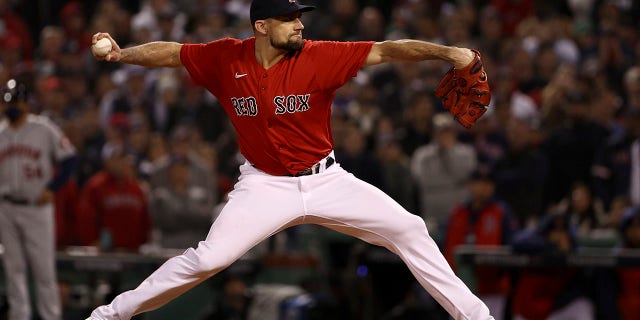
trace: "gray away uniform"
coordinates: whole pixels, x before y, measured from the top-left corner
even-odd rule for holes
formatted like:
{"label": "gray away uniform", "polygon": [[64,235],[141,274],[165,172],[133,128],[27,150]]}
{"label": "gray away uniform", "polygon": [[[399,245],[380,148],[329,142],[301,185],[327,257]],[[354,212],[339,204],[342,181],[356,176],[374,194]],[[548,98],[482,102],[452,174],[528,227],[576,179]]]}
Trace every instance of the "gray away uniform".
{"label": "gray away uniform", "polygon": [[0,123],[0,241],[5,249],[3,260],[6,275],[7,291],[10,309],[9,320],[30,320],[31,316],[28,281],[28,264],[32,272],[36,288],[37,309],[43,320],[61,320],[61,308],[55,269],[55,248],[54,207],[52,203],[41,205],[34,203],[53,177],[55,163],[75,155],[74,148],[58,127],[44,116],[28,115],[25,123],[17,128],[11,128],[6,120]]}

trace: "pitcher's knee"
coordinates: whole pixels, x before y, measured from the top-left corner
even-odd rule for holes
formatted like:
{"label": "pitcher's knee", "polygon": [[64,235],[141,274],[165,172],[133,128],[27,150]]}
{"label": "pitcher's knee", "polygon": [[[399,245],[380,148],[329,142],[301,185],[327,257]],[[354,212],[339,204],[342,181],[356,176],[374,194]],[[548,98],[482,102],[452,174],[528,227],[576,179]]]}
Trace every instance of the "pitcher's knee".
{"label": "pitcher's knee", "polygon": [[196,249],[190,248],[183,254],[193,263],[192,268],[195,273],[202,273],[204,274],[215,273],[227,267],[237,260],[238,257],[228,251],[208,243],[202,242]]}
{"label": "pitcher's knee", "polygon": [[425,223],[423,219],[418,216],[412,215],[405,218],[404,217],[401,223],[401,227],[398,229],[397,236],[403,238],[405,237],[412,238],[428,235],[428,231]]}

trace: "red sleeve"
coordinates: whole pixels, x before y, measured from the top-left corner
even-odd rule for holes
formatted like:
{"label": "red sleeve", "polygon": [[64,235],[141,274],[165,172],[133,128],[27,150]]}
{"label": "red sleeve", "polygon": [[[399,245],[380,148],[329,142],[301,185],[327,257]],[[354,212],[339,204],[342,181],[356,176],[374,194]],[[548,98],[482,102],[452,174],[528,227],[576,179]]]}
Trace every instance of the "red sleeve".
{"label": "red sleeve", "polygon": [[323,41],[310,41],[305,44],[309,46],[307,53],[311,64],[316,67],[316,79],[321,87],[326,88],[336,88],[342,86],[351,78],[355,77],[363,65],[367,57],[370,52],[374,42],[345,42]]}
{"label": "red sleeve", "polygon": [[181,48],[180,57],[183,65],[189,73],[193,81],[196,85],[203,86],[208,83],[215,82],[218,78],[220,67],[229,60],[225,55],[228,55],[230,51],[228,49],[234,45],[242,45],[241,41],[237,39],[226,38],[203,44],[183,44]]}

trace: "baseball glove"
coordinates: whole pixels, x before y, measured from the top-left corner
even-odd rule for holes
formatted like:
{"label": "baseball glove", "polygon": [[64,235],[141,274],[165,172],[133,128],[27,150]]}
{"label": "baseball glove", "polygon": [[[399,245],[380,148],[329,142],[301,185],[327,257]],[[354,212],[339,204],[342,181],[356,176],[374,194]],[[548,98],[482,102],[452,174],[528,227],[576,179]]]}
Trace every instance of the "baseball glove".
{"label": "baseball glove", "polygon": [[486,73],[478,51],[472,50],[475,56],[471,63],[464,68],[458,69],[452,67],[442,78],[435,90],[435,95],[442,99],[443,105],[455,118],[464,127],[469,128],[486,112],[486,108],[491,99],[491,95]]}

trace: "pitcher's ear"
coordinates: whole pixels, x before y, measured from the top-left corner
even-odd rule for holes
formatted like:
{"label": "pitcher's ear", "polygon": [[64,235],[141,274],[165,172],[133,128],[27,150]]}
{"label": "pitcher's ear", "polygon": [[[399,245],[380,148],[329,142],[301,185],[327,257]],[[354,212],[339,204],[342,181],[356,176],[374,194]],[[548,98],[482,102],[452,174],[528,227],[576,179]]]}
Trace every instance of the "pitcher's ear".
{"label": "pitcher's ear", "polygon": [[266,20],[256,20],[254,24],[254,29],[258,32],[263,35],[266,35],[267,33],[268,28],[267,25]]}

